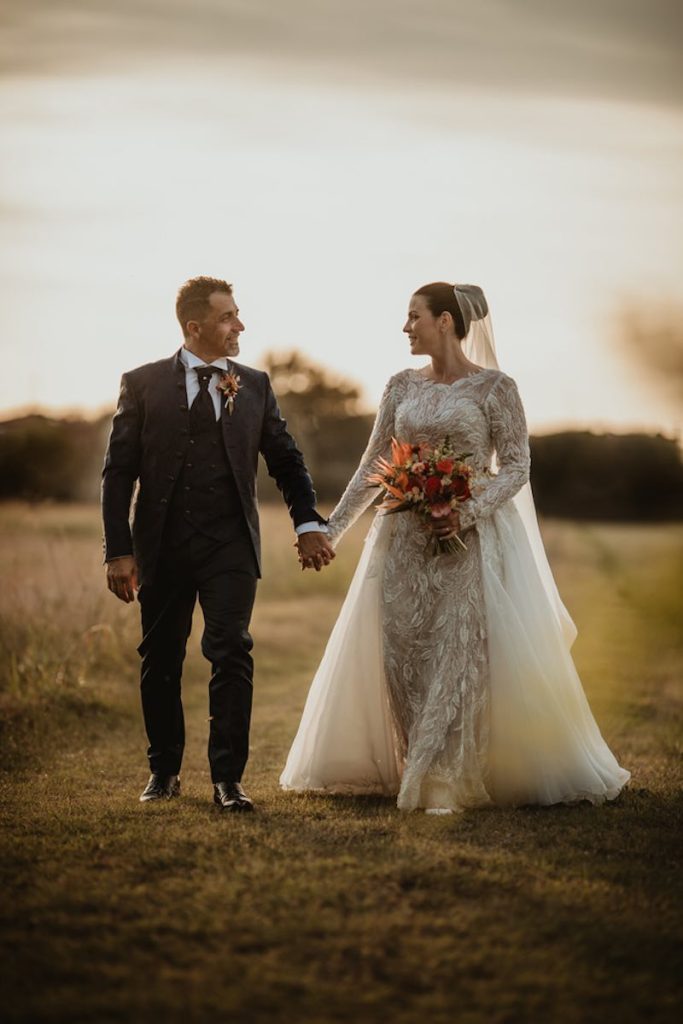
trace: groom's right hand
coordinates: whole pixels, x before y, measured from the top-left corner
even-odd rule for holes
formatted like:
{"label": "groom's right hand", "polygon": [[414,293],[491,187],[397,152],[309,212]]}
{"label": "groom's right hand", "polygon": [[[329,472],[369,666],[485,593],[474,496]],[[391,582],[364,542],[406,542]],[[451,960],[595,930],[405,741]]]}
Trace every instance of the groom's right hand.
{"label": "groom's right hand", "polygon": [[135,594],[138,587],[137,566],[134,558],[131,554],[110,560],[106,566],[106,575],[108,588],[117,597],[127,604],[135,600]]}

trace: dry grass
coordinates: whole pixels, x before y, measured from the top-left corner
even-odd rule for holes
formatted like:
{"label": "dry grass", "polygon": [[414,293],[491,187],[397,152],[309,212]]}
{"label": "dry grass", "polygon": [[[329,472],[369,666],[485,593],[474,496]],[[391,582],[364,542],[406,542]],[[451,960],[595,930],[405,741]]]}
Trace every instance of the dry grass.
{"label": "dry grass", "polygon": [[635,779],[615,806],[472,812],[453,819],[398,814],[391,801],[287,795],[276,782],[312,676],[358,553],[365,526],[359,525],[329,572],[300,574],[290,551],[290,532],[281,510],[264,509],[266,570],[255,615],[257,674],[252,753],[246,781],[260,808],[249,818],[222,817],[212,811],[206,755],[206,671],[193,636],[185,687],[189,737],[181,800],[162,806],[140,806],[136,798],[146,776],[137,690],[137,614],[103,592],[97,512],[91,509],[5,507],[1,512],[3,573],[0,689],[5,721],[0,792],[5,829],[2,846],[4,1015],[9,1021],[173,1021],[306,1022],[359,1021],[556,1022],[678,1020],[676,966],[680,964],[680,887],[676,840],[681,826],[680,558],[682,529],[548,524],[545,531],[562,591],[581,628],[575,657],[603,732]]}

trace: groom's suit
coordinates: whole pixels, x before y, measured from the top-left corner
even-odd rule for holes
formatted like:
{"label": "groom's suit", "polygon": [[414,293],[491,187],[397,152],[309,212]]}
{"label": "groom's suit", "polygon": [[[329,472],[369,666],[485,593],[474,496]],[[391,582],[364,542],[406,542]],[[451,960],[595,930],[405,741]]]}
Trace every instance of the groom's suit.
{"label": "groom's suit", "polygon": [[[315,493],[301,454],[282,419],[267,374],[230,361],[230,369],[241,377],[231,415],[222,401],[218,420],[198,424],[188,408],[185,367],[180,350],[175,356],[124,373],[104,464],[102,498],[106,561],[133,553],[137,562],[143,637],[139,650],[142,657],[141,687],[151,770],[166,775],[178,775],[184,747],[184,725],[181,695],[182,666],[197,595],[206,620],[201,649],[211,664],[209,757],[213,782],[239,782],[247,759],[253,671],[249,625],[260,567],[260,544],[256,477],[259,452],[283,494],[295,526],[324,521],[315,510]],[[129,516],[135,482],[139,483],[131,531]]]}

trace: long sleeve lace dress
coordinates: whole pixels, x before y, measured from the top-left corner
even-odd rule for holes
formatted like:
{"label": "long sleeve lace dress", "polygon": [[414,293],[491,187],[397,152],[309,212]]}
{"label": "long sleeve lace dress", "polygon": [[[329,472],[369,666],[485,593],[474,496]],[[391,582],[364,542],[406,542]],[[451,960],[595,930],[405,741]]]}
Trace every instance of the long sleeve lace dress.
{"label": "long sleeve lace dress", "polygon": [[[410,512],[375,519],[355,576],[317,674],[281,782],[287,789],[397,793],[399,808],[459,809],[490,804],[550,803],[582,799],[597,801],[614,798],[629,778],[605,744],[590,711],[559,625],[541,581],[512,499],[529,478],[529,445],[524,413],[515,382],[499,370],[482,370],[448,385],[434,381],[412,368],[392,377],[385,390],[370,440],[357,470],[328,522],[335,544],[380,492],[366,481],[378,456],[388,456],[391,439],[434,444],[449,436],[457,451],[468,452],[477,471],[478,493],[460,507],[465,551],[432,555],[425,523]],[[495,452],[498,473],[490,472]]]}

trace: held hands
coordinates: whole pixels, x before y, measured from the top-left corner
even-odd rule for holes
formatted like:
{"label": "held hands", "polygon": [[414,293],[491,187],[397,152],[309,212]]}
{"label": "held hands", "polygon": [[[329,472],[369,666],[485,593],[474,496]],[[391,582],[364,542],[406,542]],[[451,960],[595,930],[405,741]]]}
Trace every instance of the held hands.
{"label": "held hands", "polygon": [[298,552],[298,558],[303,571],[307,568],[314,568],[318,572],[335,558],[335,552],[327,538],[326,534],[320,531],[309,531],[298,536],[295,546]]}
{"label": "held hands", "polygon": [[138,583],[137,568],[135,560],[131,554],[113,559],[106,564],[106,576],[108,589],[117,597],[126,603],[134,601]]}

